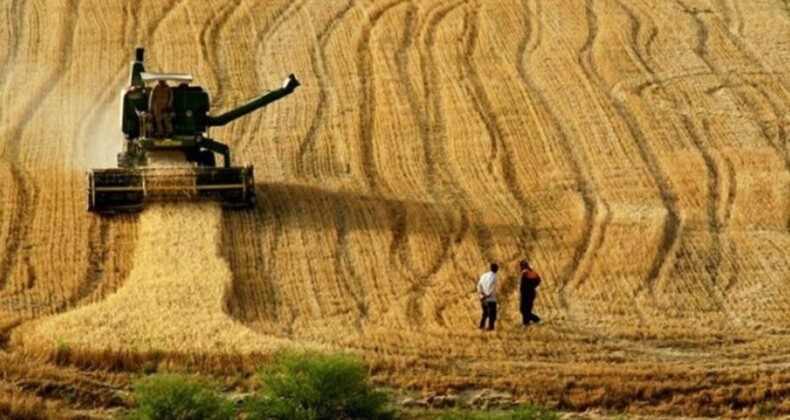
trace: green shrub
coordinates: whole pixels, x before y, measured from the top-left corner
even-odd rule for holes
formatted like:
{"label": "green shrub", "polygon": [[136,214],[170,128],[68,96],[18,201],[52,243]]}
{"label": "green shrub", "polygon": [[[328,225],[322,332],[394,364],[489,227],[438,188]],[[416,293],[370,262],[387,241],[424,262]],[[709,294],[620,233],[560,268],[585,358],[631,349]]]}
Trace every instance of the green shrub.
{"label": "green shrub", "polygon": [[204,381],[193,380],[186,376],[177,374],[155,374],[142,379],[133,384],[133,392],[138,407],[129,418],[145,420],[217,420],[232,419],[234,414],[233,404],[218,391],[215,386]]}
{"label": "green shrub", "polygon": [[374,389],[368,379],[366,370],[362,363],[347,355],[325,355],[313,353],[285,353],[278,356],[273,364],[263,369],[259,377],[262,391],[245,401],[245,409],[250,419],[292,419],[296,418],[308,420],[337,419],[387,419],[394,418],[395,412],[389,408],[388,399],[385,394]]}

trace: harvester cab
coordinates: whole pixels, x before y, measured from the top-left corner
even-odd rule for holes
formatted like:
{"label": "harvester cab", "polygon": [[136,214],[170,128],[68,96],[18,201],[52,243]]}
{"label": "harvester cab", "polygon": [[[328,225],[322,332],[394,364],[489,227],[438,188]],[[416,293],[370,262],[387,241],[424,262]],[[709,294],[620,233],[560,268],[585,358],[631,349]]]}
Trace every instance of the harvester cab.
{"label": "harvester cab", "polygon": [[[292,93],[299,83],[291,73],[281,87],[220,115],[210,115],[210,97],[202,87],[189,85],[193,77],[183,73],[158,73],[146,72],[143,64],[144,50],[139,47],[131,67],[128,86],[123,90],[121,100],[121,129],[125,137],[122,151],[118,155],[118,168],[94,169],[88,173],[88,210],[100,213],[143,210],[146,202],[157,200],[206,199],[221,202],[224,207],[251,207],[256,204],[252,166],[233,166],[229,146],[208,137],[208,127],[224,125],[282,98]],[[222,160],[218,167],[217,154]]]}

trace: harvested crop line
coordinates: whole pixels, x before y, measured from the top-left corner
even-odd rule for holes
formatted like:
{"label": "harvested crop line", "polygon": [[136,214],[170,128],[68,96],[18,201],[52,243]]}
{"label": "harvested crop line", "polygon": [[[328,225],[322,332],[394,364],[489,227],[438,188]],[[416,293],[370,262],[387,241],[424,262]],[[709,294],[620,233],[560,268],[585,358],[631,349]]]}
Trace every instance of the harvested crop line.
{"label": "harvested crop line", "polygon": [[144,350],[149,349],[186,352],[195,351],[223,351],[244,353],[268,349],[275,342],[253,332],[230,318],[225,310],[232,279],[231,272],[226,262],[220,257],[218,246],[220,234],[221,210],[215,203],[153,204],[139,218],[139,239],[134,255],[134,266],[123,286],[104,301],[47,319],[20,333],[26,346],[50,346],[64,344],[76,349]]}

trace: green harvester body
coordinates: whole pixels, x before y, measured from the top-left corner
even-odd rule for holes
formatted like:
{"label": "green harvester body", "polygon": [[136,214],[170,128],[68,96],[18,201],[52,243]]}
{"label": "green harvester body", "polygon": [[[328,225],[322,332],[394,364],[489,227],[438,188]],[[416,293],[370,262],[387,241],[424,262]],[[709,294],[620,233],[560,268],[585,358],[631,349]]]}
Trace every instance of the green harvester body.
{"label": "green harvester body", "polygon": [[[250,208],[256,204],[252,166],[232,166],[230,147],[206,136],[210,127],[224,125],[280,99],[292,93],[299,83],[292,73],[281,87],[218,116],[209,115],[211,101],[208,94],[201,86],[190,86],[191,76],[177,73],[146,73],[143,63],[144,50],[137,47],[135,60],[131,65],[129,84],[122,92],[121,128],[125,138],[122,152],[118,153],[118,168],[94,169],[88,172],[88,211],[100,213],[141,211],[149,201],[206,199],[219,202],[226,207]],[[172,131],[166,134],[154,133],[154,119],[148,104],[152,88],[145,83],[160,80],[177,83],[171,88],[172,100],[168,115]],[[222,166],[217,166],[217,155],[222,156]],[[162,162],[156,157],[166,157]]]}

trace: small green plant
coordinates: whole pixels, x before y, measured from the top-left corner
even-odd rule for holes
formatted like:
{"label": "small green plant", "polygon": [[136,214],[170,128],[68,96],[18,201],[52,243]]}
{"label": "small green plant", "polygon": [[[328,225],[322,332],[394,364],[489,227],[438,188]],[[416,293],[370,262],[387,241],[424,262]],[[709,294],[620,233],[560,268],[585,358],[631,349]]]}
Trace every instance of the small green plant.
{"label": "small green plant", "polygon": [[383,392],[375,390],[368,380],[366,369],[362,363],[350,356],[344,355],[327,355],[312,353],[283,353],[276,358],[273,364],[263,369],[259,376],[261,387],[260,393],[245,400],[245,410],[249,419],[299,419],[312,420],[335,419],[390,419],[395,417],[395,412],[389,407],[388,398]]}
{"label": "small green plant", "polygon": [[159,349],[153,349],[149,352],[148,359],[143,362],[140,366],[141,373],[146,374],[152,374],[157,372],[160,361],[164,358],[164,352]]}
{"label": "small green plant", "polygon": [[200,380],[195,380],[181,374],[156,374],[143,378],[133,384],[133,391],[137,406],[136,410],[131,414],[130,419],[149,420],[217,420],[232,419],[234,414],[233,404],[220,393],[213,384]]}
{"label": "small green plant", "polygon": [[62,340],[58,340],[55,346],[54,359],[56,363],[63,363],[67,361],[69,357],[70,353],[70,348],[67,342]]}
{"label": "small green plant", "polygon": [[757,410],[757,414],[760,416],[771,416],[776,414],[776,409],[775,405],[771,402],[764,402],[760,403],[756,406]]}
{"label": "small green plant", "polygon": [[452,411],[441,416],[440,419],[445,420],[555,420],[559,419],[557,413],[551,410],[540,406],[532,405],[525,405],[509,410],[495,410],[487,411],[479,410],[463,412],[459,411]]}

